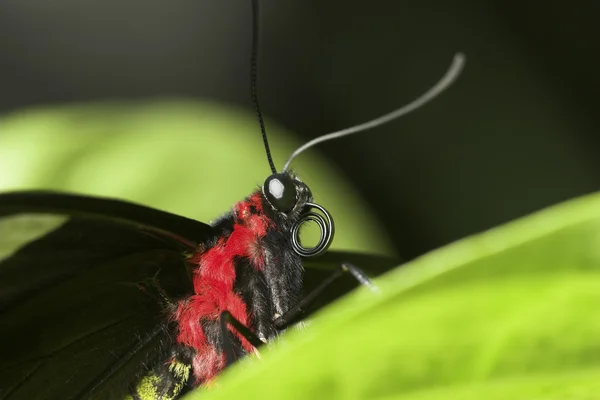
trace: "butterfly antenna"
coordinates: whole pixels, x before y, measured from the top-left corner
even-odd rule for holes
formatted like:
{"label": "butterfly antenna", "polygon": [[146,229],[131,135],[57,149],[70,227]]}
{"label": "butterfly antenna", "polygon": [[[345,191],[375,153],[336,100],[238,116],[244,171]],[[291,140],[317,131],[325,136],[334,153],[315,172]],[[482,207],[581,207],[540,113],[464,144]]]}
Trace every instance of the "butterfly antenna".
{"label": "butterfly antenna", "polygon": [[293,152],[283,167],[283,171],[287,170],[292,160],[297,156],[306,150],[320,143],[365,131],[380,126],[407,114],[421,107],[435,98],[448,88],[457,79],[465,65],[465,56],[461,53],[457,53],[454,57],[452,64],[446,73],[439,82],[418,98],[412,102],[394,111],[364,123],[318,137],[306,143]]}
{"label": "butterfly antenna", "polygon": [[264,122],[260,108],[257,91],[257,61],[259,38],[259,0],[252,0],[252,40],[251,63],[251,96],[260,127],[266,153],[270,168],[273,174],[277,173],[270,150]]}

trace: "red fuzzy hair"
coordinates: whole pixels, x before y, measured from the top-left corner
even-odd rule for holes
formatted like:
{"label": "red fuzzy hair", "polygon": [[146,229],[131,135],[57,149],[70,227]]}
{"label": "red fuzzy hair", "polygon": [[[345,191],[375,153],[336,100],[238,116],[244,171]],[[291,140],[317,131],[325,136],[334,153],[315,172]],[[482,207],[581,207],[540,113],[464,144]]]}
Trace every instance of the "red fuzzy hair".
{"label": "red fuzzy hair", "polygon": [[[179,326],[178,342],[195,349],[196,353],[192,364],[196,382],[206,382],[215,376],[224,366],[224,356],[209,343],[200,323],[204,320],[218,321],[220,314],[228,310],[236,319],[246,326],[250,325],[250,318],[245,304],[240,296],[233,290],[236,277],[234,260],[239,257],[248,259],[253,267],[260,270],[264,267],[264,256],[261,246],[261,241],[273,223],[263,212],[261,195],[257,192],[235,206],[233,211],[234,219],[233,232],[227,237],[219,239],[214,246],[194,255],[189,261],[198,266],[193,271],[194,294],[178,304],[174,317]],[[254,347],[236,331],[231,330],[237,336],[247,352],[253,351]]]}

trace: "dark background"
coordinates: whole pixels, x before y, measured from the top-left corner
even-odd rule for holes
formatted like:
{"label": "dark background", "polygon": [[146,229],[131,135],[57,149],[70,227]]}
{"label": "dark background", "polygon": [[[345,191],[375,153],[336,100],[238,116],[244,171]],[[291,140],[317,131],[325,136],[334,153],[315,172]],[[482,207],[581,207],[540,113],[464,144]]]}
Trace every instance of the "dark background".
{"label": "dark background", "polygon": [[[457,84],[436,101],[417,112],[384,127],[320,147],[356,185],[378,213],[401,255],[407,258],[566,199],[596,190],[599,186],[597,93],[600,85],[598,2],[582,1],[573,6],[557,1],[454,1],[262,0],[259,92],[264,113],[307,139],[373,118],[409,102],[433,85],[444,74],[456,50],[467,54],[467,68]],[[76,0],[35,1],[3,0],[0,4],[0,112],[33,105],[107,99],[170,96],[213,99],[251,108],[248,89],[251,21],[249,0],[137,1],[106,0],[91,2]]]}

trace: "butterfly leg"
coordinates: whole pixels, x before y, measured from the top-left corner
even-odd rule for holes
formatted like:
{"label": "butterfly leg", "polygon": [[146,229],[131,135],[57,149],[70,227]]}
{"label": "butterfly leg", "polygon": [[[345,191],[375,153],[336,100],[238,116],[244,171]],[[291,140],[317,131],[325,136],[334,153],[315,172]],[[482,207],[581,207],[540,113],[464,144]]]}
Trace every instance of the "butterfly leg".
{"label": "butterfly leg", "polygon": [[237,358],[235,354],[235,345],[228,327],[229,324],[234,328],[251,344],[256,348],[265,343],[257,337],[254,333],[235,318],[232,314],[227,311],[221,313],[219,321],[220,323],[220,329],[223,340],[223,346],[226,358],[226,365],[228,366],[235,362]]}
{"label": "butterfly leg", "polygon": [[302,299],[293,307],[288,310],[285,314],[274,320],[275,326],[279,329],[283,329],[296,322],[301,315],[305,312],[306,308],[312,304],[329,286],[346,273],[350,273],[361,285],[365,286],[374,292],[378,292],[379,290],[376,285],[374,285],[364,272],[354,265],[347,263],[343,263],[327,278],[318,286]]}

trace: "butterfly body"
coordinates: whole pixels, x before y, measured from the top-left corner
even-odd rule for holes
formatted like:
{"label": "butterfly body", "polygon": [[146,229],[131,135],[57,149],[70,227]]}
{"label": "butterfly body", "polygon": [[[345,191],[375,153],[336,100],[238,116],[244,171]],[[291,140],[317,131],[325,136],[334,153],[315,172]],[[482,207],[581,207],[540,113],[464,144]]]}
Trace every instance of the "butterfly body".
{"label": "butterfly body", "polygon": [[[283,179],[292,184],[297,197],[294,207],[286,213],[279,211],[269,202],[262,188],[234,206],[233,210],[214,223],[215,236],[199,244],[198,249],[188,259],[192,269],[193,294],[177,302],[172,317],[177,326],[177,343],[193,351],[192,370],[195,383],[206,382],[215,376],[225,365],[222,338],[219,331],[219,316],[227,310],[233,317],[253,331],[261,340],[268,342],[279,333],[274,322],[277,317],[283,315],[301,297],[303,269],[301,257],[292,250],[289,234],[290,228],[305,210],[305,204],[313,198],[305,185],[287,172]],[[239,353],[253,352],[254,347],[233,329],[240,344]]]}

